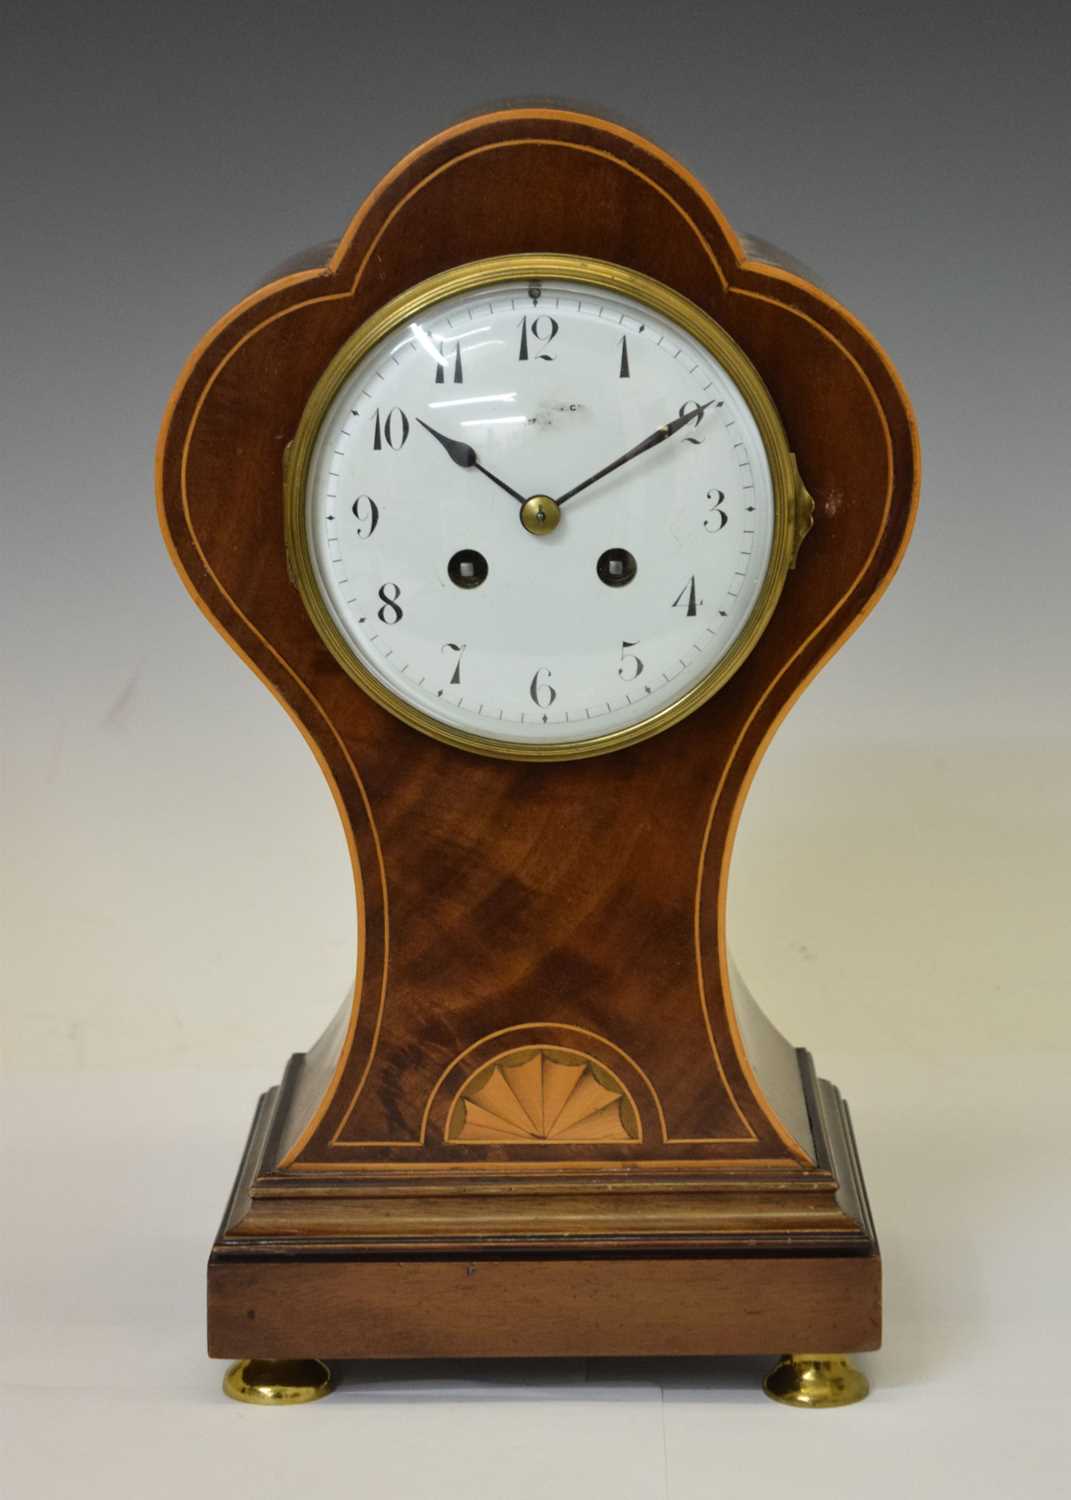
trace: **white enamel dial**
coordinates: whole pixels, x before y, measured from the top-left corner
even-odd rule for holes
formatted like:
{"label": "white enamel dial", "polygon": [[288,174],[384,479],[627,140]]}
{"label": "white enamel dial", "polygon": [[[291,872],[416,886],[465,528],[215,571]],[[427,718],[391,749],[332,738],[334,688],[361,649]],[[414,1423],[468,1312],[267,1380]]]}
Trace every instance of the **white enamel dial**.
{"label": "white enamel dial", "polygon": [[[658,722],[690,695],[696,702],[755,614],[770,566],[777,522],[773,467],[751,404],[708,344],[665,314],[619,288],[549,276],[481,285],[434,301],[375,341],[342,378],[320,419],[301,478],[301,524],[316,592],[350,663],[388,706],[419,725],[477,749],[590,753],[584,748]],[[529,507],[522,525],[522,501],[545,496],[558,505]]]}

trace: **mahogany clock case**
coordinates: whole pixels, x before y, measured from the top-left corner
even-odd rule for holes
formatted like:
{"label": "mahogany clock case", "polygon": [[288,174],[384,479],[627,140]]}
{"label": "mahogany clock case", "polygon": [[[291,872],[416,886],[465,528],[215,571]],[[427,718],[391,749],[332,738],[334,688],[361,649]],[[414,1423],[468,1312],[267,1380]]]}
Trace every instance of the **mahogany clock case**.
{"label": "mahogany clock case", "polygon": [[[243,301],[198,346],[181,377],[161,435],[157,469],[162,524],[178,568],[199,605],[289,711],[320,761],[339,808],[353,860],[359,939],[353,998],[321,1040],[262,1100],[209,1267],[209,1350],[239,1356],[760,1352],[778,1348],[868,1349],[880,1341],[880,1261],[846,1112],[837,1092],[774,1032],[730,971],[725,939],[727,865],[741,804],[764,746],[796,696],[871,607],[896,568],[912,522],[919,466],[913,422],[898,379],[872,337],[831,298],[790,271],[749,259],[703,187],[661,150],[617,125],[560,110],[513,109],[478,117],[446,130],[404,159],[370,195],[326,263],[287,274]],[[535,251],[566,253],[630,268],[693,300],[738,342],[766,382],[815,505],[815,521],[768,626],[741,669],[707,704],[667,732],[608,756],[549,765],[475,756],[420,734],[362,694],[322,644],[288,575],[282,516],[283,457],[316,381],[343,342],[394,295],[454,265]],[[504,1084],[513,1089],[583,1088],[620,1100],[610,1135],[465,1137],[459,1105]]]}

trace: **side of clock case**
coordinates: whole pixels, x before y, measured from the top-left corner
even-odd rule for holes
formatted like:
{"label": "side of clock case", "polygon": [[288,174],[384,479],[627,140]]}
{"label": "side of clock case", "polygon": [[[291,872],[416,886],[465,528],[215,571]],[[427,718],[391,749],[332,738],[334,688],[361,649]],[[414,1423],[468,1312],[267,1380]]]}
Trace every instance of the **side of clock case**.
{"label": "side of clock case", "polygon": [[[326,266],[284,276],[239,304],[199,345],[181,378],[159,442],[158,477],[162,524],[178,568],[201,608],[286,707],[314,750],[335,795],[353,857],[360,940],[353,999],[313,1053],[297,1059],[258,1117],[256,1167],[230,1218],[289,1194],[299,1179],[323,1187],[362,1177],[378,1185],[529,1179],[619,1169],[625,1174],[765,1173],[770,1189],[800,1173],[833,1183],[825,1105],[807,1064],[786,1084],[786,1046],[735,1008],[724,938],[727,866],[741,803],[765,745],[796,696],[873,605],[898,563],[913,517],[919,470],[914,427],[900,383],[874,340],[835,301],[793,273],[748,260],[708,194],[675,161],[628,130],[566,111],[526,109],[484,115],[447,130],[405,158],[365,202]],[[312,388],[336,350],[379,307],[415,282],[465,261],[536,250],[558,251],[628,266],[688,296],[727,330],[753,361],[777,405],[816,509],[814,526],[768,628],[744,666],[717,696],[667,734],[598,760],[549,765],[482,760],[421,736],[357,690],[320,641],[287,574],[282,527],[282,459]],[[501,1069],[536,1058],[584,1069],[627,1102],[624,1138],[557,1146],[464,1141],[453,1126],[457,1102]]]}

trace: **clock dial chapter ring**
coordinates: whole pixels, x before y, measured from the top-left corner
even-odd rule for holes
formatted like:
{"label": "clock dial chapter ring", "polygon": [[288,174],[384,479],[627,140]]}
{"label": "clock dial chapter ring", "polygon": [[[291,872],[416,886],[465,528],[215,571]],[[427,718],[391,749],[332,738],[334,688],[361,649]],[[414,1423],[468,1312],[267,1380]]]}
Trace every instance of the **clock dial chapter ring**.
{"label": "clock dial chapter ring", "polygon": [[[706,313],[666,286],[619,266],[569,255],[503,256],[455,268],[421,283],[383,307],[344,344],[314,388],[284,461],[285,533],[290,573],[316,629],[336,660],[374,701],[420,731],[474,753],[520,760],[565,760],[618,750],[671,726],[703,704],[738,669],[769,621],[804,531],[803,487],[775,406],[747,355]],[[637,426],[649,435],[578,484],[573,477],[628,441]],[[493,499],[492,483],[516,508],[513,517]],[[453,567],[460,557],[475,559],[464,578]]]}

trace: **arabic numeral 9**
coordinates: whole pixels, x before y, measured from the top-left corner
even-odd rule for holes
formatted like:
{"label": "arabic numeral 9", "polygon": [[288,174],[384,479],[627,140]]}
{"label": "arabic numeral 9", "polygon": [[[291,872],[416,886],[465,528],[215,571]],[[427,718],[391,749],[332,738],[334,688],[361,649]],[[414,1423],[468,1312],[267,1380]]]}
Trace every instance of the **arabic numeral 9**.
{"label": "arabic numeral 9", "polygon": [[357,523],[355,535],[361,539],[369,539],[375,531],[379,521],[379,508],[374,500],[368,495],[358,495],[351,508]]}

